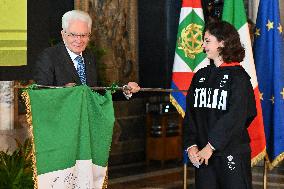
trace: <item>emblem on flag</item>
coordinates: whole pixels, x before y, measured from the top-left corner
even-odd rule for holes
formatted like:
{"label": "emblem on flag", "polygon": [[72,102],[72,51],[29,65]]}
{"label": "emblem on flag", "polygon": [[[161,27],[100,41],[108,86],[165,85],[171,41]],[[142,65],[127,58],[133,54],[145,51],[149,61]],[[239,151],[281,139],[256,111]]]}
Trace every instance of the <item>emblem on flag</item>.
{"label": "emblem on flag", "polygon": [[196,55],[202,52],[203,51],[202,44],[202,31],[203,27],[204,26],[193,23],[191,24],[190,24],[186,27],[182,29],[181,34],[178,38],[177,44],[178,42],[178,46],[177,48],[182,50],[183,52],[184,50],[185,57],[190,57],[188,58],[194,59]]}

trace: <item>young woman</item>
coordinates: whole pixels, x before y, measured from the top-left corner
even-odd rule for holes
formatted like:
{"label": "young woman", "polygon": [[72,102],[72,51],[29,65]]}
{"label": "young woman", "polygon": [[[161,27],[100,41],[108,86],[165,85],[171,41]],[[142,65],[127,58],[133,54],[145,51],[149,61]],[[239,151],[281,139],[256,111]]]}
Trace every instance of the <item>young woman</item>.
{"label": "young woman", "polygon": [[197,189],[252,189],[251,170],[251,159],[250,140],[247,129],[250,124],[256,115],[256,109],[254,93],[249,76],[239,63],[242,61],[245,55],[245,51],[241,44],[239,35],[236,29],[229,23],[222,21],[209,23],[205,28],[203,47],[206,53],[208,58],[212,60],[214,64],[201,69],[195,74],[188,92],[187,101],[187,110],[184,122],[184,147],[187,148],[190,161],[196,166],[195,183]]}

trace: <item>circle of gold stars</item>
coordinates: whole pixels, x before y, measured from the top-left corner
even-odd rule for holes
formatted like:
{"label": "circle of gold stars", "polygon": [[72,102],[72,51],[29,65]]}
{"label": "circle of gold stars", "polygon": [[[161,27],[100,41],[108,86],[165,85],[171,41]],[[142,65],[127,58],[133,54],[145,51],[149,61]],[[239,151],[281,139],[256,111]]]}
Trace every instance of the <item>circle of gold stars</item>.
{"label": "circle of gold stars", "polygon": [[[259,95],[260,100],[264,101],[262,100],[264,100],[263,95],[264,97],[264,93],[260,92]],[[269,99],[272,103],[273,105],[275,101],[275,98],[273,94],[272,97]],[[283,100],[284,100],[284,88],[282,88],[282,92],[281,90],[280,95],[281,95]]]}
{"label": "circle of gold stars", "polygon": [[[269,18],[266,25],[267,30],[269,31],[275,29],[274,24],[274,22],[269,20]],[[261,29],[259,28],[255,28],[255,32],[254,33],[255,37],[257,37],[261,35]],[[279,34],[283,34],[283,28],[281,24],[279,22],[278,25],[277,29],[279,32]]]}

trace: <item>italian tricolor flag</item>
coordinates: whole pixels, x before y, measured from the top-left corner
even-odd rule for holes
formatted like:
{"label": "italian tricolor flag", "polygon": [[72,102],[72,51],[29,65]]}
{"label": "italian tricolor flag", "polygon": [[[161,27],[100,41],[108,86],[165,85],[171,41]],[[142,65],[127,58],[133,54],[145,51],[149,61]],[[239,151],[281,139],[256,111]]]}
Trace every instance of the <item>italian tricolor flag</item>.
{"label": "italian tricolor flag", "polygon": [[[182,7],[180,15],[178,32],[177,37],[176,49],[174,62],[173,69],[171,89],[188,90],[193,76],[200,68],[204,67],[209,64],[209,60],[207,59],[202,47],[202,34],[204,27],[204,21],[203,12],[200,0],[183,0]],[[175,92],[171,93],[170,98],[171,102],[177,109],[180,114],[184,117],[186,109],[186,98],[187,92]]]}
{"label": "italian tricolor flag", "polygon": [[222,17],[223,20],[233,24],[238,31],[240,36],[241,42],[244,46],[246,55],[244,60],[241,64],[250,76],[252,85],[254,89],[255,98],[257,107],[257,116],[252,123],[248,129],[249,131],[251,142],[251,147],[252,151],[251,155],[252,161],[252,165],[256,164],[259,160],[263,159],[266,153],[266,144],[265,139],[263,119],[261,106],[260,99],[260,94],[256,75],[256,71],[253,56],[249,31],[247,20],[244,7],[243,0],[225,0],[224,5]]}
{"label": "italian tricolor flag", "polygon": [[88,86],[79,86],[75,87],[54,89],[33,89],[29,90],[24,94],[28,112],[28,118],[33,137],[34,147],[33,145],[34,155],[34,172],[35,188],[44,189],[48,189],[53,188],[57,189],[82,188],[93,188],[97,189],[106,188],[107,174],[107,166],[112,136],[114,121],[114,113],[112,99],[110,92],[106,92],[104,96],[92,91]]}

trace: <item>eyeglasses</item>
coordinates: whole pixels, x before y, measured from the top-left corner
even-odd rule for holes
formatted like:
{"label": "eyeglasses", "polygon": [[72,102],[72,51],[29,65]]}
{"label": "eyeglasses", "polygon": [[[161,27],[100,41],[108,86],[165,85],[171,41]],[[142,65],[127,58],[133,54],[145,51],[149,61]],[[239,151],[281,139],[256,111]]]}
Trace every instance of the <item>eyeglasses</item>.
{"label": "eyeglasses", "polygon": [[69,37],[73,38],[74,39],[79,38],[77,37],[85,39],[90,37],[91,34],[89,33],[82,34],[78,34],[70,32],[70,33],[65,32],[65,34]]}

